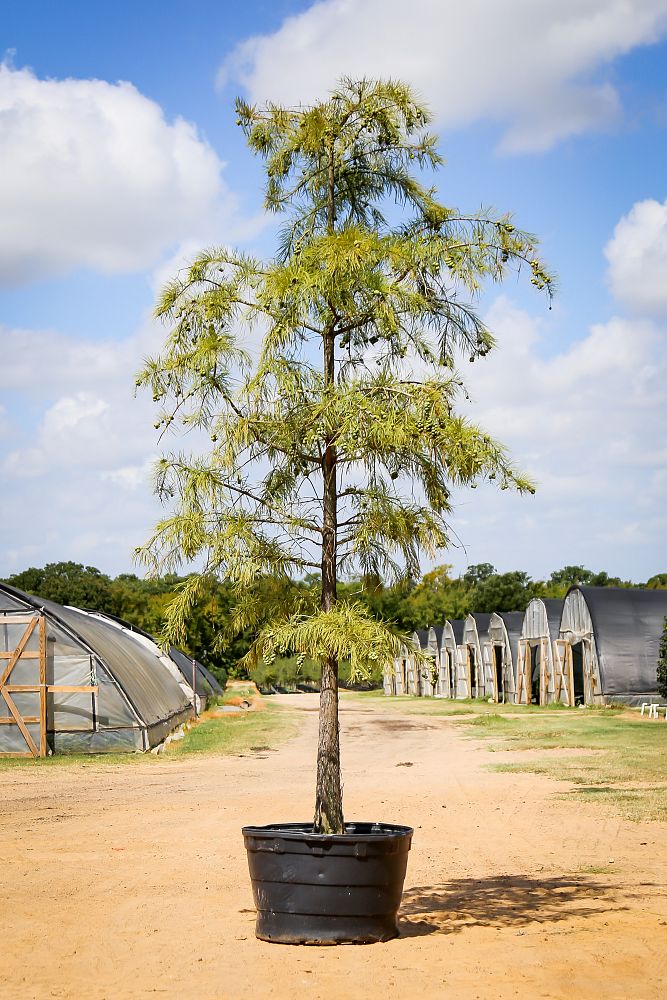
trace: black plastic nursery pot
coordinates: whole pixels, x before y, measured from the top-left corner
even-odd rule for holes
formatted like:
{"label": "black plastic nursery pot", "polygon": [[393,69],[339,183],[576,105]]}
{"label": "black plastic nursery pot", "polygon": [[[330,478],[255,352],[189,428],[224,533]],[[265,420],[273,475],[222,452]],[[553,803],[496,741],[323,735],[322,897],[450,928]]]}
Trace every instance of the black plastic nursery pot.
{"label": "black plastic nursery pot", "polygon": [[292,823],[243,828],[256,910],[256,937],[266,941],[291,944],[315,944],[370,943],[390,940],[398,935],[396,919],[400,904],[413,828],[393,824],[354,822],[346,824],[345,835],[314,835],[311,823]]}

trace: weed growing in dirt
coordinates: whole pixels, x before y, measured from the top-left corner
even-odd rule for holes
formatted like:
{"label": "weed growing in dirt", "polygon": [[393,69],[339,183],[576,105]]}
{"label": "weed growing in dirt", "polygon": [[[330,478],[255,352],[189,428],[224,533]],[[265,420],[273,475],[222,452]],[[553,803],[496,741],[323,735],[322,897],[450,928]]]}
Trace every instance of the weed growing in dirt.
{"label": "weed growing in dirt", "polygon": [[510,720],[500,714],[494,713],[478,715],[475,719],[470,721],[469,725],[479,727],[490,727],[498,725],[502,726],[507,725]]}

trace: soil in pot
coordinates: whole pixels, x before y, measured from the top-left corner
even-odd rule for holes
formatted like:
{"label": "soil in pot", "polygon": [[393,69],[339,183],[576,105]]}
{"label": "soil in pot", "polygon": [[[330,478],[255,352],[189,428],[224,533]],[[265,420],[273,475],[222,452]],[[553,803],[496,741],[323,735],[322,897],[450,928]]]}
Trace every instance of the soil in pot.
{"label": "soil in pot", "polygon": [[396,919],[400,903],[413,829],[392,824],[353,822],[346,824],[345,835],[313,835],[311,823],[274,824],[243,829],[257,914],[256,937],[267,941],[296,944],[370,943],[390,940],[398,935]]}

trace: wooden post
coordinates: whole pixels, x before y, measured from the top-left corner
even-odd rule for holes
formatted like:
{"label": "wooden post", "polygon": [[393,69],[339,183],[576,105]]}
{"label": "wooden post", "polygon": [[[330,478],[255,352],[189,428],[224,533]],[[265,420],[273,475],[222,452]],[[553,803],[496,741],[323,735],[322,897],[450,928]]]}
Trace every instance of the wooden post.
{"label": "wooden post", "polygon": [[192,677],[193,699],[193,703],[195,718],[199,717],[198,716],[197,704],[196,681],[196,661],[194,657],[192,659]]}
{"label": "wooden post", "polygon": [[46,679],[46,620],[44,615],[41,615],[39,625],[39,695],[40,707],[39,711],[40,719],[40,736],[39,747],[40,757],[47,757],[47,702]]}
{"label": "wooden post", "polygon": [[[47,736],[47,695],[54,692],[73,693],[91,693],[94,697],[98,692],[98,685],[56,685],[47,683],[47,641],[45,616],[36,612],[31,615],[9,615],[4,617],[3,622],[14,624],[25,624],[27,628],[13,651],[1,652],[0,661],[8,661],[4,669],[0,668],[0,692],[10,712],[10,716],[0,718],[1,725],[16,725],[24,738],[27,748],[27,752],[0,752],[0,756],[17,757],[45,757],[48,751]],[[20,659],[29,660],[39,659],[38,676],[32,684],[12,684],[10,680],[11,674]],[[17,708],[12,696],[13,693],[31,693],[39,695],[39,716],[22,716]],[[39,651],[24,649],[37,625],[39,625]],[[27,725],[39,723],[40,728],[39,746],[33,741]]]}

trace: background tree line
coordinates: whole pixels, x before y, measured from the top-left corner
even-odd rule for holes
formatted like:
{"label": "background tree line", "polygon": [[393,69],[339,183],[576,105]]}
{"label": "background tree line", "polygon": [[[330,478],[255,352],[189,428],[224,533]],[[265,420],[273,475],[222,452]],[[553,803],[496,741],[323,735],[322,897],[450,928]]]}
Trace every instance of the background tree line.
{"label": "background tree line", "polygon": [[[339,585],[340,594],[363,601],[374,615],[391,623],[404,633],[442,623],[447,619],[460,619],[470,612],[523,611],[533,597],[562,598],[573,583],[597,586],[667,588],[667,573],[658,574],[639,584],[580,566],[567,566],[555,571],[545,581],[536,581],[523,571],[498,573],[489,562],[470,566],[461,576],[454,576],[447,565],[436,567],[417,580],[408,579],[387,587],[380,578],[353,579]],[[161,632],[165,609],[186,577],[171,575],[155,579],[141,579],[134,574],[121,574],[113,579],[96,568],[72,562],[59,562],[13,574],[3,581],[26,592],[63,604],[103,612],[123,619],[155,636]],[[247,651],[254,637],[249,631],[234,630],[233,615],[234,594],[230,585],[218,584],[211,588],[207,598],[196,605],[190,618],[184,651],[200,660],[221,679],[238,674],[237,662]],[[315,596],[319,588],[319,575],[313,574],[297,581],[267,578],[257,584],[257,600],[287,604],[296,589]],[[296,673],[293,661],[287,659],[260,668],[257,680],[284,683]],[[296,671],[301,680],[310,681],[309,663],[303,662]]]}

